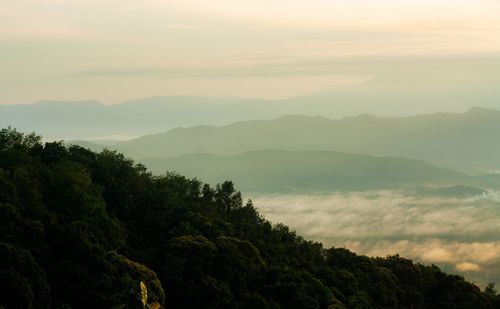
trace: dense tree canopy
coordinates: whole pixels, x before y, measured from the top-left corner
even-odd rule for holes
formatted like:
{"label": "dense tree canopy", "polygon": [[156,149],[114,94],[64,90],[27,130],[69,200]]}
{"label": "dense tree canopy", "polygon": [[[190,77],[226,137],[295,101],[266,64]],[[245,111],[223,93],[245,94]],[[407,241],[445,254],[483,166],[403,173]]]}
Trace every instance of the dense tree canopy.
{"label": "dense tree canopy", "polygon": [[492,285],[485,293],[461,277],[443,273],[435,266],[424,266],[398,256],[375,258],[357,255],[344,248],[325,248],[319,243],[306,241],[282,224],[274,225],[260,216],[250,201],[245,204],[231,182],[226,182],[213,188],[196,180],[173,174],[155,178],[143,167],[115,152],[107,151],[96,153],[77,146],[66,147],[61,143],[43,143],[36,134],[25,135],[11,129],[2,129],[0,133],[0,308],[142,308],[140,281],[147,286],[149,300],[170,308],[500,308],[499,298]]}

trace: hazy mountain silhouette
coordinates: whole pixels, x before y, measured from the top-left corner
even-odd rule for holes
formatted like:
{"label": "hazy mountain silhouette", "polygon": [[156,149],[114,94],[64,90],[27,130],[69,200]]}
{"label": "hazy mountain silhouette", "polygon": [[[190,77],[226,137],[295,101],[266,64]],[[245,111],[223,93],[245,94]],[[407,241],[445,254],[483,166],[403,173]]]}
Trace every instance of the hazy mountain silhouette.
{"label": "hazy mountain silhouette", "polygon": [[[497,74],[486,72],[497,72],[491,68],[500,67],[500,61],[496,58],[489,59],[447,60],[396,61],[384,62],[371,62],[355,65],[348,63],[341,64],[337,63],[324,64],[339,72],[350,72],[354,69],[374,77],[362,84],[337,88],[322,92],[279,100],[246,99],[230,97],[197,97],[187,96],[146,98],[110,105],[105,105],[95,101],[68,102],[46,101],[28,105],[0,105],[0,127],[12,126],[25,131],[37,131],[49,139],[71,138],[82,139],[120,135],[122,139],[160,132],[181,126],[185,127],[200,125],[226,125],[234,122],[258,119],[272,119],[288,114],[299,114],[311,116],[319,115],[335,119],[367,113],[385,116],[404,116],[447,111],[462,112],[477,104],[493,108],[500,108],[498,101],[500,94],[497,86],[499,81]],[[467,63],[467,74],[463,73],[464,63]]]}
{"label": "hazy mountain silhouette", "polygon": [[222,127],[206,126],[173,129],[165,133],[145,136],[116,144],[116,149],[136,158],[147,157],[166,157],[192,153],[232,154],[265,149],[292,150],[329,150],[358,153],[379,156],[391,156],[422,160],[455,169],[488,171],[497,169],[500,164],[500,146],[497,141],[500,134],[500,111],[476,107],[463,114],[447,113],[430,114],[408,117],[378,117],[368,114],[336,120],[321,117],[287,116],[272,120],[259,120],[236,123]]}
{"label": "hazy mountain silhouette", "polygon": [[158,174],[168,172],[177,172],[192,177],[197,177],[206,182],[215,184],[231,179],[238,183],[242,190],[248,192],[322,192],[342,190],[368,190],[396,188],[408,189],[420,184],[433,184],[438,186],[459,185],[454,187],[442,188],[420,187],[417,192],[433,195],[454,194],[469,196],[484,193],[481,189],[471,188],[463,185],[488,185],[482,179],[470,176],[418,160],[414,160],[390,157],[375,157],[356,154],[326,151],[290,151],[262,150],[233,155],[189,154],[167,158],[151,158],[141,160],[150,170]]}
{"label": "hazy mountain silhouette", "polygon": [[[259,112],[260,103],[265,101],[230,98],[174,97],[154,97],[111,105],[106,105],[96,101],[80,101],[76,102],[58,101],[44,101],[26,105],[0,105],[0,127],[12,126],[24,131],[35,131],[43,133],[46,139],[90,139],[96,137],[108,137],[113,135],[128,136],[132,137],[159,132],[181,126],[191,126],[203,124],[226,124],[236,121],[253,119],[261,117],[266,111]],[[272,118],[280,115],[271,113],[268,117]]]}

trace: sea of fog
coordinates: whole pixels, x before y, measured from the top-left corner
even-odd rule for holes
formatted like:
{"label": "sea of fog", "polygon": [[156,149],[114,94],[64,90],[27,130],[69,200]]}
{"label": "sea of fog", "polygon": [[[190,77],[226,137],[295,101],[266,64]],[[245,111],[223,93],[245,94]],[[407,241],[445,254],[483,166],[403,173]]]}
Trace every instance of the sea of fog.
{"label": "sea of fog", "polygon": [[328,195],[252,195],[253,203],[267,219],[274,223],[284,223],[309,240],[321,241],[326,247],[345,247],[357,253],[372,256],[384,256],[396,254],[427,264],[436,264],[447,272],[459,274],[483,287],[489,282],[500,283],[500,194],[492,193],[468,199],[416,196],[400,191],[371,191],[367,192],[336,193]]}

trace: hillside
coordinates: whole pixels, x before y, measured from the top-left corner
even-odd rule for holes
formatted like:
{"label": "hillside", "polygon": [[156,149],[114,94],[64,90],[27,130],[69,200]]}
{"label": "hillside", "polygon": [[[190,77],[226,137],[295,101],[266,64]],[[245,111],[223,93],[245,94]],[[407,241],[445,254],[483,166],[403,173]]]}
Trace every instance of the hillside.
{"label": "hillside", "polygon": [[114,152],[95,153],[77,146],[67,148],[61,143],[42,143],[37,135],[26,135],[7,129],[0,132],[0,308],[142,308],[140,282],[148,289],[148,303],[157,302],[164,308],[437,308],[498,308],[500,299],[492,289],[486,293],[459,276],[443,273],[438,267],[420,265],[396,255],[384,258],[372,258],[357,255],[344,248],[324,248],[321,244],[305,240],[281,224],[273,225],[259,214],[251,202],[244,204],[230,181],[212,188],[196,180],[174,175],[153,177],[142,167]]}
{"label": "hillside", "polygon": [[242,122],[220,127],[206,126],[173,129],[165,133],[150,135],[119,143],[115,147],[119,150],[136,158],[173,156],[192,153],[232,154],[265,149],[290,150],[328,150],[357,153],[378,156],[389,156],[423,160],[435,164],[455,169],[486,172],[499,170],[500,164],[500,145],[497,141],[500,134],[500,111],[478,108],[474,108],[463,114],[443,113],[405,117],[378,117],[367,114],[336,120],[321,117],[287,116],[273,120],[261,120]]}
{"label": "hillside", "polygon": [[189,177],[197,177],[206,182],[213,184],[219,183],[229,179],[238,183],[240,189],[246,192],[314,192],[346,190],[367,190],[397,188],[404,188],[421,183],[436,184],[460,184],[473,182],[470,177],[454,171],[432,165],[422,161],[388,157],[382,158],[356,154],[321,151],[287,151],[265,150],[232,155],[190,154],[167,158],[154,158],[140,160],[153,172],[159,174],[169,171],[176,172]]}

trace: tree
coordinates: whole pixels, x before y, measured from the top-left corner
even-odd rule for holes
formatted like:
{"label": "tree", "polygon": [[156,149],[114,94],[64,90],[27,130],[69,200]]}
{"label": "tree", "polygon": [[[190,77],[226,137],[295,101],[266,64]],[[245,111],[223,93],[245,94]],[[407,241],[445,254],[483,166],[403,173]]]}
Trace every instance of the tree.
{"label": "tree", "polygon": [[485,294],[491,297],[493,297],[497,295],[497,291],[495,287],[495,283],[491,282],[485,287],[484,292]]}

